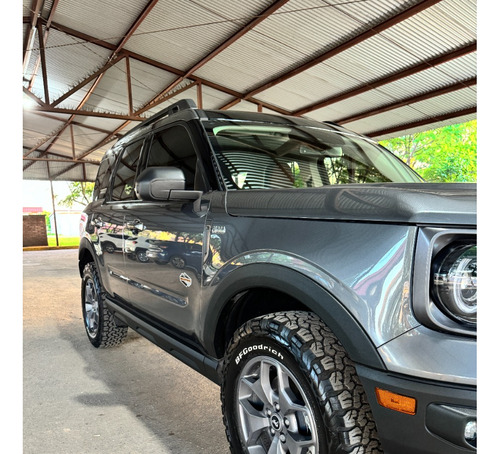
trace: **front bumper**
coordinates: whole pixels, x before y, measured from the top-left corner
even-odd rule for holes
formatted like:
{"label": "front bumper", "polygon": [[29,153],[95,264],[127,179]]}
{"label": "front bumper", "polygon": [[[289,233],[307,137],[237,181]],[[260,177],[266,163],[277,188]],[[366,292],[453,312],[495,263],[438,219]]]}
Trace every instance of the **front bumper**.
{"label": "front bumper", "polygon": [[[362,366],[356,366],[357,372],[366,391],[385,454],[455,454],[474,453],[476,449],[466,438],[466,433],[470,434],[475,426],[476,416],[476,388],[472,386],[465,386],[413,378],[384,371],[376,370]],[[378,403],[375,391],[376,388],[390,391],[401,395],[415,398],[417,403],[416,412],[413,416],[383,407]]]}

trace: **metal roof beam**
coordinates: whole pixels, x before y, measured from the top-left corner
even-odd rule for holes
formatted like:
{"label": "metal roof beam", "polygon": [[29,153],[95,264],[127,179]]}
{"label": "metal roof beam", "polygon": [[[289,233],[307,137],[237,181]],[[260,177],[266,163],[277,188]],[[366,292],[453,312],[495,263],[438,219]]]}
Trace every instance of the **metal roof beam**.
{"label": "metal roof beam", "polygon": [[37,22],[37,27],[38,37],[40,45],[39,46],[41,67],[42,69],[43,85],[44,91],[45,103],[50,103],[50,98],[48,85],[48,81],[47,68],[45,54],[45,48],[42,25],[41,22]]}
{"label": "metal roof beam", "polygon": [[[354,37],[342,44],[303,64],[294,69],[263,84],[244,94],[241,99],[246,100],[253,97],[257,94],[281,83],[327,60],[344,51],[345,51],[385,30],[434,5],[442,0],[422,0],[417,4],[362,33]],[[239,100],[234,100],[220,108],[227,109]]]}
{"label": "metal roof beam", "polygon": [[28,158],[24,157],[23,160],[33,161],[38,162],[52,162],[63,163],[82,164],[86,164],[99,165],[101,161],[93,160],[95,161],[67,158],[60,158],[62,159],[54,158],[33,158],[35,157]]}
{"label": "metal roof beam", "polygon": [[159,98],[164,94],[169,92],[176,86],[184,80],[190,77],[193,73],[199,69],[246,34],[288,2],[290,0],[276,0],[267,8],[247,24],[213,50],[200,60],[164,89],[158,96]]}
{"label": "metal roof beam", "polygon": [[376,137],[388,134],[393,134],[407,129],[419,127],[427,125],[434,123],[477,113],[477,106],[468,108],[431,117],[427,117],[424,119],[409,123],[400,125],[393,127],[367,133],[363,134],[369,137]]}
{"label": "metal roof beam", "polygon": [[26,33],[24,40],[23,51],[23,73],[24,73],[29,62],[31,54],[31,50],[33,45],[37,30],[37,26],[38,18],[40,14],[43,4],[43,0],[33,0],[32,3],[30,16],[22,21],[30,24],[30,26]]}
{"label": "metal roof beam", "polygon": [[41,106],[33,109],[34,112],[41,112],[61,114],[67,114],[73,116],[86,116],[102,118],[120,120],[138,121],[142,121],[147,119],[138,115],[129,115],[85,110],[58,108],[53,108],[50,106],[45,107]]}
{"label": "metal roof beam", "polygon": [[469,87],[473,86],[477,84],[477,77],[476,77],[460,82],[419,95],[415,96],[380,107],[362,112],[352,116],[334,120],[332,121],[340,125],[342,125],[366,118],[372,116],[392,110],[439,96]]}
{"label": "metal roof beam", "polygon": [[[107,63],[104,67],[108,69],[110,68],[106,66],[110,63],[114,64],[123,57],[119,56],[118,54],[120,50],[130,38],[135,31],[151,11],[158,1],[159,0],[151,0],[146,6],[133,23],[120,42],[115,48]],[[76,110],[80,111],[91,95],[99,83],[103,76],[105,71],[102,71],[97,77],[87,93],[78,106]],[[76,114],[72,114],[63,127],[58,132],[47,148],[42,154],[43,156],[47,153],[67,127],[71,124]],[[35,148],[27,154],[29,154],[37,149]],[[23,169],[29,168],[30,164]]]}
{"label": "metal roof beam", "polygon": [[301,116],[313,111],[361,94],[380,87],[387,84],[415,74],[425,70],[466,55],[477,50],[477,42],[464,46],[434,58],[427,60],[401,71],[381,78],[365,84],[352,90],[327,98],[295,111],[293,115]]}
{"label": "metal roof beam", "polygon": [[110,68],[123,59],[126,55],[120,54],[109,60],[106,64],[96,71],[87,77],[67,92],[54,101],[51,105],[53,108],[59,104],[87,85],[89,83],[100,76]]}
{"label": "metal roof beam", "polygon": [[[60,31],[88,42],[113,51],[117,46],[80,32],[60,24],[53,22],[51,27]],[[185,73],[179,69],[158,61],[130,51],[126,49],[122,48],[121,53],[122,54],[141,62],[174,74],[181,77]],[[238,103],[245,95],[237,91],[197,76],[191,76],[189,79],[234,97],[237,98]],[[285,115],[291,115],[290,111],[256,99],[248,98],[247,101],[256,104]],[[154,98],[159,98],[160,93]],[[161,99],[159,103],[163,102]]]}
{"label": "metal roof beam", "polygon": [[[51,6],[48,18],[45,20],[40,16],[37,22],[37,27],[42,20],[45,25],[45,32],[42,39],[40,41],[40,48],[46,45],[49,33],[49,31],[59,0],[54,0]],[[34,84],[38,71],[41,61],[41,55],[39,55],[34,65],[32,76],[27,89],[31,90]]]}

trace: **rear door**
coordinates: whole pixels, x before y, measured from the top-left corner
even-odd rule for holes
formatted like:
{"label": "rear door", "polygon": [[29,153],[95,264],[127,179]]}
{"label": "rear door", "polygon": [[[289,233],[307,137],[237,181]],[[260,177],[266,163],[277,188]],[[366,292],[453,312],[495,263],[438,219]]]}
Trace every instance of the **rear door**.
{"label": "rear door", "polygon": [[92,221],[94,225],[98,243],[98,249],[101,254],[101,261],[103,270],[102,276],[107,291],[113,296],[128,300],[129,294],[129,285],[125,276],[124,263],[125,246],[130,236],[124,230],[126,206],[137,201],[134,192],[134,184],[135,176],[139,163],[144,140],[141,139],[123,148],[116,157],[115,172],[111,179],[111,184],[105,199],[101,206],[95,209]]}

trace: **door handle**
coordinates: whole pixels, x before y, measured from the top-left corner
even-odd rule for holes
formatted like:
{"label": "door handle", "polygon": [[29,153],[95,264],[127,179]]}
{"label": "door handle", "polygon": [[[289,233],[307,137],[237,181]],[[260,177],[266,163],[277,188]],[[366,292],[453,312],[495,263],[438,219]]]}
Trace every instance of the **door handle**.
{"label": "door handle", "polygon": [[105,224],[101,217],[98,217],[94,219],[93,218],[92,223],[95,227],[100,228],[104,227]]}
{"label": "door handle", "polygon": [[146,230],[146,226],[138,219],[133,220],[135,221],[128,222],[126,223],[126,227],[131,230],[136,231],[142,231]]}

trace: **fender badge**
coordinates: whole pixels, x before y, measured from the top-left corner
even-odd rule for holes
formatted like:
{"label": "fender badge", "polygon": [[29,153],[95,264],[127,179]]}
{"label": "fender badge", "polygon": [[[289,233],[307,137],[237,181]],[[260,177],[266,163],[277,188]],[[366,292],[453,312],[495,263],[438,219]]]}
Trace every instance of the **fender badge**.
{"label": "fender badge", "polygon": [[192,278],[186,273],[184,272],[180,274],[179,279],[182,284],[186,287],[190,287],[192,284]]}
{"label": "fender badge", "polygon": [[223,225],[214,225],[212,228],[212,233],[215,234],[225,234],[226,232],[226,227]]}

